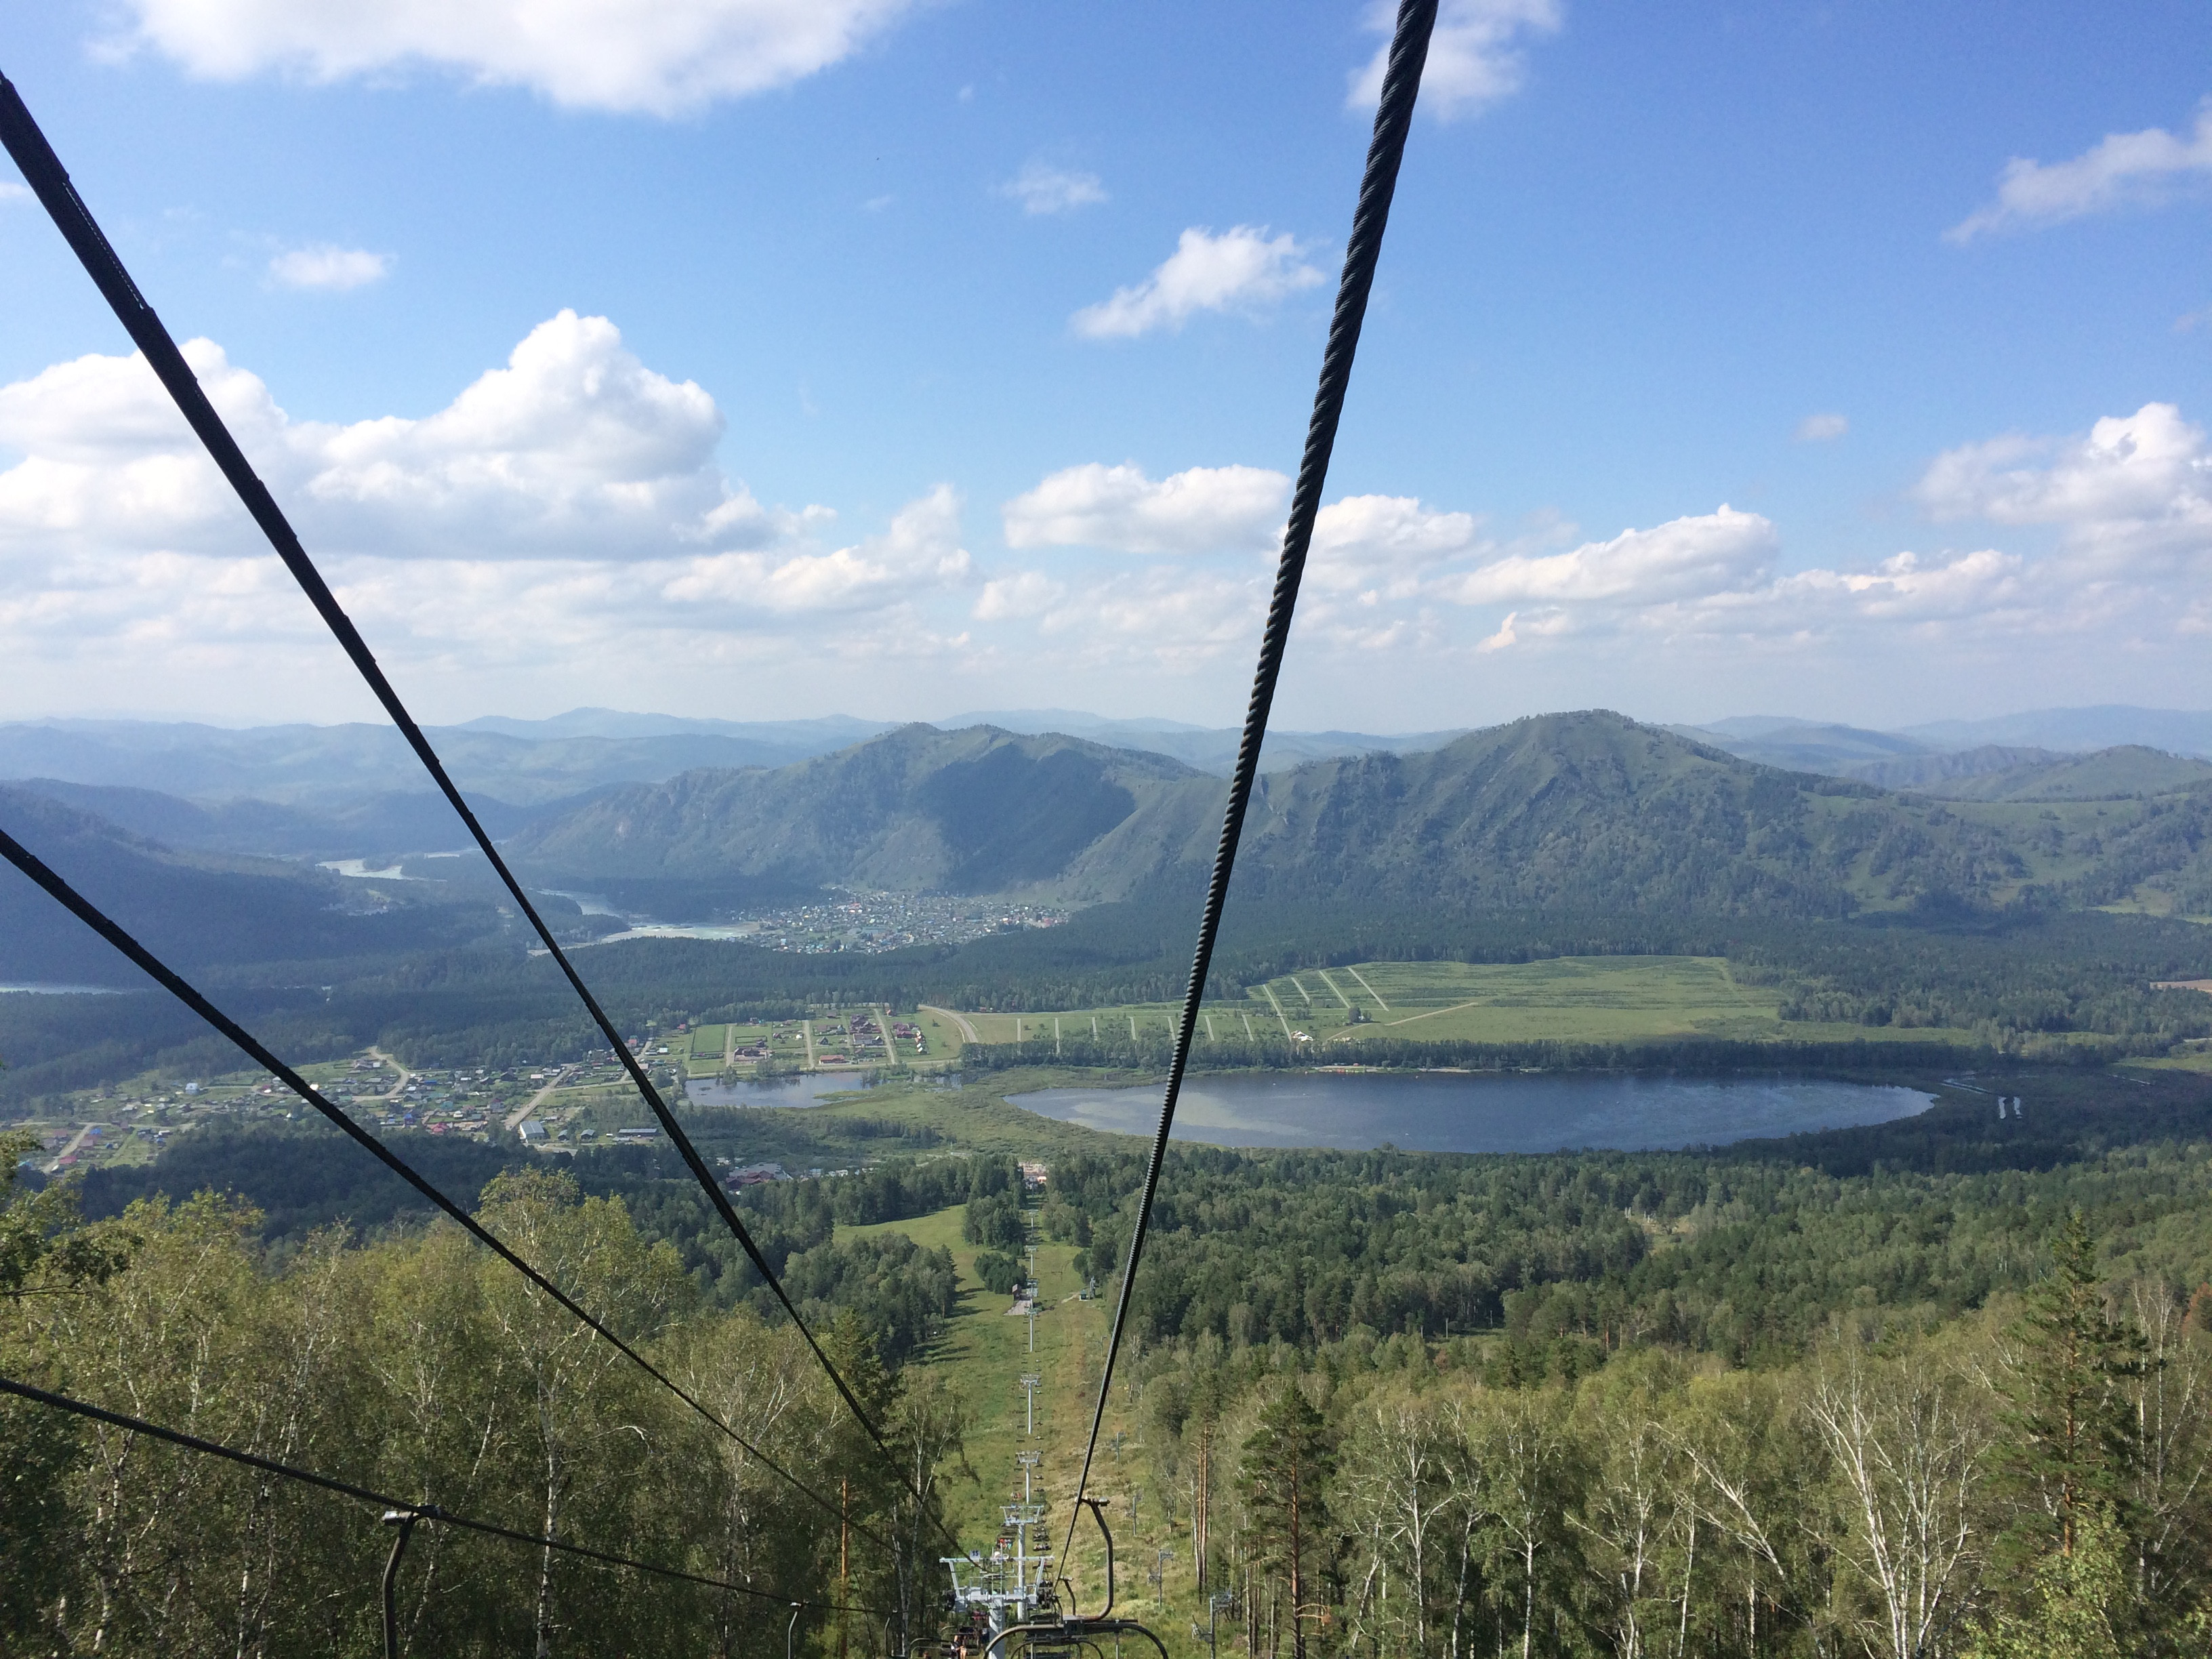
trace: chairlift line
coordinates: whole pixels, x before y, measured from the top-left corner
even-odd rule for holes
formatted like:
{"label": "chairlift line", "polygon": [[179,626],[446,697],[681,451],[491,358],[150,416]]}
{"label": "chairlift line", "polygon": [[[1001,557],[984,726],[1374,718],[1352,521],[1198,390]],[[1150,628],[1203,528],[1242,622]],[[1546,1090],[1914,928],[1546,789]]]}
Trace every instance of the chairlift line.
{"label": "chairlift line", "polygon": [[465,825],[623,1065],[638,1091],[896,1478],[921,1504],[927,1501],[905,1478],[897,1456],[823,1349],[721,1188],[507,866],[422,732],[208,398],[168,331],[145,299],[94,218],[13,82],[0,73],[0,142],[246,507]]}
{"label": "chairlift line", "polygon": [[[119,951],[452,1219],[672,1394],[701,1418],[825,1511],[844,1519],[841,1507],[771,1458],[606,1327],[325,1096],[228,1016],[3,830],[0,830],[0,854]],[[854,1529],[896,1556],[898,1547],[871,1528],[854,1522]]]}
{"label": "chairlift line", "polygon": [[454,1513],[427,1502],[413,1503],[384,1495],[358,1486],[1,1376],[0,1393],[331,1492],[376,1507],[386,1512],[452,1526],[521,1544],[765,1601],[833,1612],[853,1612],[887,1615],[893,1610],[832,1603],[793,1601],[788,1596],[732,1582],[662,1566],[548,1535],[534,1534]]}
{"label": "chairlift line", "polygon": [[1157,1130],[1127,1257],[1063,1556],[1070,1554],[1097,1444],[1182,1079],[1188,1065],[1218,932],[1337,431],[1436,17],[1438,0],[1401,0],[1328,341],[1209,884]]}
{"label": "chairlift line", "polygon": [[[1091,1509],[1103,1534],[1105,1518],[1086,1492],[1178,1101],[1437,10],[1438,0],[1401,1],[1137,1218],[1121,1278],[1062,1559],[1073,1554],[1076,1519]],[[597,1025],[665,1133],[897,1480],[940,1533],[951,1536],[770,1269],[764,1254],[638,1060],[522,887],[99,227],[15,87],[0,74],[0,139],[58,228],[275,550],[483,853]],[[830,1502],[755,1449],[410,1168],[1,830],[0,853],[399,1176],[787,1482],[825,1509]],[[799,1601],[412,1504],[1,1376],[0,1392],[406,1514],[610,1564],[801,1608],[890,1612]],[[1069,1609],[1045,1620],[1001,1625],[992,1647],[1015,1638],[1090,1646],[1100,1638],[1140,1637],[1160,1645],[1139,1623],[1112,1618],[1112,1540],[1108,1534],[1106,1609],[1085,1619]]]}

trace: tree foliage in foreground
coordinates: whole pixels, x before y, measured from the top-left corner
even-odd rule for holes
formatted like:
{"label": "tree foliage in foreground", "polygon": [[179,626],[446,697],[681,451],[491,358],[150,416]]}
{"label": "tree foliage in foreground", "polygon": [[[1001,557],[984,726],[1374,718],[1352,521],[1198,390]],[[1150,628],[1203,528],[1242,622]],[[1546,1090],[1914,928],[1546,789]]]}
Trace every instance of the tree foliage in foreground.
{"label": "tree foliage in foreground", "polygon": [[[2201,1653],[2212,1632],[2212,1343],[2168,1285],[2091,1280],[2086,1304],[2065,1240],[2018,1321],[1982,1317],[1917,1335],[1878,1316],[1838,1321],[1793,1365],[1747,1372],[1657,1347],[1638,1348],[1577,1380],[1519,1386],[1483,1367],[1484,1340],[1361,1337],[1304,1355],[1285,1346],[1237,1348],[1209,1336],[1148,1352],[1141,1395],[1146,1480],[1180,1546],[1200,1552],[1201,1589],[1234,1598],[1230,1649],[1270,1659],[1307,1654],[1741,1659],[1759,1655],[1893,1659],[2100,1659]],[[2045,1405],[2071,1399],[2078,1410],[2070,1451],[2056,1446]],[[2093,1338],[2099,1359],[2047,1340],[2054,1316]]]}
{"label": "tree foliage in foreground", "polygon": [[[46,1243],[110,1251],[106,1277],[70,1273],[67,1249],[44,1249],[0,1302],[0,1371],[156,1422],[410,1500],[763,1591],[760,1597],[617,1569],[430,1522],[418,1526],[398,1581],[403,1650],[421,1655],[757,1654],[781,1643],[790,1599],[837,1601],[920,1617],[918,1559],[934,1555],[923,1520],[789,1328],[771,1328],[749,1310],[705,1310],[673,1250],[640,1234],[620,1200],[583,1198],[566,1177],[531,1171],[495,1179],[478,1212],[484,1224],[745,1437],[847,1506],[846,1518],[896,1547],[853,1539],[848,1579],[841,1575],[840,1514],[808,1502],[532,1285],[447,1224],[362,1247],[333,1229],[275,1261],[255,1243],[252,1212],[214,1197],[138,1203],[116,1221],[76,1230],[50,1212],[35,1223]],[[0,1526],[0,1649],[10,1653],[273,1656],[381,1652],[378,1585],[390,1537],[375,1512],[347,1499],[19,1401],[0,1405],[0,1453],[10,1480]],[[931,1492],[941,1465],[957,1457],[962,1409],[936,1378],[884,1370],[869,1334],[847,1316],[829,1337],[900,1457],[900,1472]],[[838,1633],[817,1616],[810,1639],[833,1651]]]}

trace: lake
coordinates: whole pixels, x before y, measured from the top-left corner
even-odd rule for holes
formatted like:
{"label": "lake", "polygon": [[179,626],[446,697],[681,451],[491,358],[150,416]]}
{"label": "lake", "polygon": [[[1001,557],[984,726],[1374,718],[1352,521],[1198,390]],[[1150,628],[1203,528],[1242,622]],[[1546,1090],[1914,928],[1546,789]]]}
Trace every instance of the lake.
{"label": "lake", "polygon": [[686,1083],[686,1097],[694,1106],[801,1108],[818,1105],[826,1096],[856,1091],[873,1085],[864,1073],[803,1073],[726,1083],[710,1079],[694,1079]]}
{"label": "lake", "polygon": [[[1305,1146],[1358,1150],[1382,1145],[1432,1152],[1533,1153],[1582,1148],[1655,1149],[1705,1145],[1887,1121],[1919,1114],[1935,1097],[1914,1089],[1802,1079],[1735,1079],[1584,1074],[1523,1075],[1291,1073],[1188,1079],[1180,1098],[1173,1139],[1232,1146]],[[1047,1116],[1105,1131],[1151,1136],[1156,1130],[1163,1089],[1152,1085],[1135,1088],[1058,1088],[1012,1096],[1012,1103]]]}

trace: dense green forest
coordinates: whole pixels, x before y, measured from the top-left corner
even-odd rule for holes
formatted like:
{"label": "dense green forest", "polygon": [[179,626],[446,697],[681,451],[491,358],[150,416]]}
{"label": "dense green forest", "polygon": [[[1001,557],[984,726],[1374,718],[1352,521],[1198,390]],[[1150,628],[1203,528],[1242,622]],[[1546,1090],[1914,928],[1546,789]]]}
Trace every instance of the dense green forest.
{"label": "dense green forest", "polygon": [[[754,1653],[781,1635],[793,1598],[868,1608],[867,1632],[912,1608],[931,1532],[791,1330],[702,1304],[671,1248],[642,1236],[619,1200],[581,1198],[567,1179],[537,1171],[495,1179],[478,1212],[488,1226],[657,1360],[704,1408],[696,1413],[448,1225],[362,1244],[334,1229],[276,1261],[254,1247],[252,1212],[216,1197],[137,1205],[117,1220],[71,1229],[58,1189],[15,1201],[0,1233],[0,1370],[21,1381],[111,1402],[176,1429],[523,1532],[578,1540],[733,1588],[647,1577],[446,1526],[424,1526],[404,1574],[402,1626],[410,1653]],[[9,1501],[0,1508],[0,1642],[10,1653],[363,1654],[380,1650],[377,1578],[390,1538],[371,1510],[288,1482],[9,1399],[0,1404]],[[841,1368],[929,1490],[939,1464],[958,1459],[959,1409],[933,1377],[887,1372],[850,1315],[826,1327]],[[776,1477],[743,1443],[757,1446],[841,1498],[816,1504]]]}
{"label": "dense green forest", "polygon": [[[1141,1428],[1122,1468],[1198,1552],[1237,1651],[1414,1655],[2160,1655],[2202,1651],[2212,1498],[2212,1082],[2032,1071],[1985,1083],[2022,1093],[2025,1116],[1963,1091],[1917,1119],[1700,1152],[1511,1158],[1174,1148],[1135,1297],[1127,1400]],[[14,1194],[0,1225],[0,1370],[350,1479],[517,1525],[622,1542],[632,1556],[815,1598],[831,1589],[836,1523],[546,1307],[447,1224],[316,1229],[304,1210],[278,1235],[236,1200],[154,1198],[88,1224],[68,1183]],[[373,1652],[380,1529],[358,1508],[9,1402],[0,1412],[15,1500],[5,1510],[11,1652]],[[480,1213],[780,1460],[868,1487],[866,1523],[888,1532],[905,1512],[788,1331],[763,1316],[695,1194],[643,1156],[586,1177],[493,1174]],[[966,1205],[968,1242],[1010,1269],[1025,1231],[1018,1176],[1003,1157],[945,1153],[746,1192],[763,1241],[928,1476],[959,1478],[960,1378],[934,1364],[924,1305],[950,1276],[898,1233],[837,1231]],[[760,1652],[773,1645],[781,1610],[435,1529],[402,1579],[407,1652]],[[1141,1155],[1104,1139],[1056,1160],[1036,1224],[1110,1284],[1125,1253]],[[912,1587],[868,1555],[854,1601],[890,1607]],[[837,1638],[824,1620],[805,1638],[825,1656]]]}

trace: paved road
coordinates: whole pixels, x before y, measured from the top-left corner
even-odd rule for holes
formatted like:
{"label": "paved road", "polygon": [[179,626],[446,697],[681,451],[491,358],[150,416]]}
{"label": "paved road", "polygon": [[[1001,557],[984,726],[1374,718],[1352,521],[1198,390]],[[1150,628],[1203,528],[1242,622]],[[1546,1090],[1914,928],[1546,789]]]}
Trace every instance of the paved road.
{"label": "paved road", "polygon": [[505,1129],[514,1132],[564,1080],[568,1067],[563,1066],[556,1070],[552,1079],[526,1103],[511,1113],[505,1121]]}
{"label": "paved road", "polygon": [[397,1079],[384,1097],[388,1100],[395,1098],[414,1075],[393,1057],[372,1045],[368,1050],[369,1056],[392,1068]]}
{"label": "paved road", "polygon": [[963,1036],[963,1041],[969,1042],[980,1042],[981,1039],[972,1024],[962,1015],[951,1010],[929,1005],[921,1005],[921,1011],[943,1016],[953,1023]]}
{"label": "paved road", "polygon": [[77,1152],[95,1128],[105,1130],[112,1126],[88,1123],[81,1127],[72,1139],[54,1155],[54,1158],[44,1172],[49,1176],[57,1173],[60,1168],[60,1159]]}

